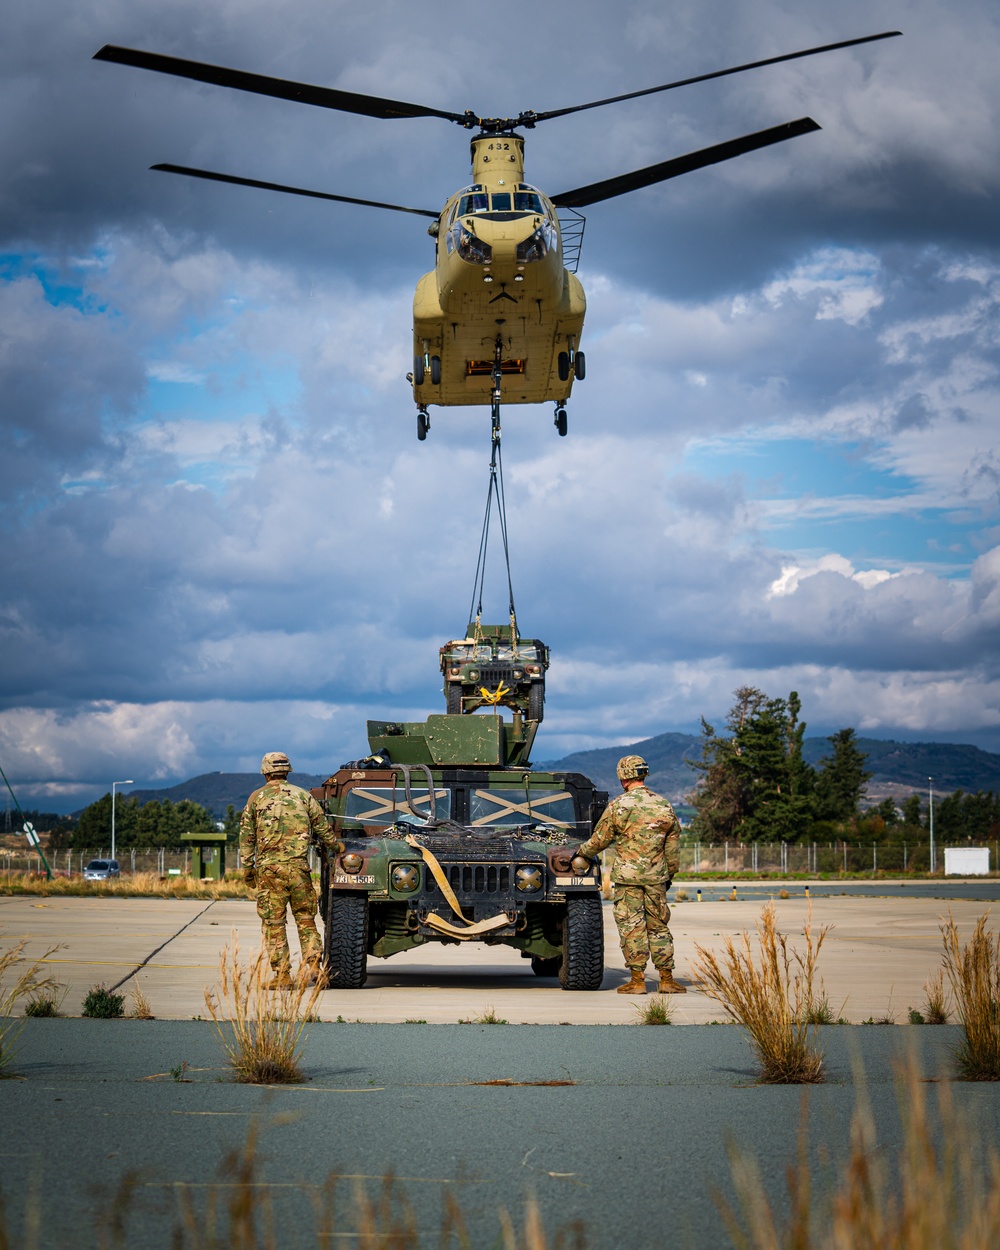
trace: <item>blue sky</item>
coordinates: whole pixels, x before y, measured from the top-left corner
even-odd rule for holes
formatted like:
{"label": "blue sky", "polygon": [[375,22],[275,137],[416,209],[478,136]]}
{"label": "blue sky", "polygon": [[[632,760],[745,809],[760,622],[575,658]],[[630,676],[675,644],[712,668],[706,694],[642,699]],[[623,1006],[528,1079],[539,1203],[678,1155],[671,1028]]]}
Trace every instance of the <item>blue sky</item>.
{"label": "blue sky", "polygon": [[[587,379],[573,390],[568,438],[557,437],[549,408],[508,408],[503,439],[515,591],[522,630],[551,644],[553,657],[539,759],[723,719],[737,685],[800,693],[810,734],[851,726],[870,736],[965,741],[1000,750],[1000,501],[998,314],[1000,302],[998,13],[982,0],[956,13],[941,0],[796,0],[509,4],[512,29],[532,32],[510,59],[476,37],[494,7],[470,0],[464,25],[438,0],[204,5],[129,0],[54,0],[11,14],[0,51],[0,420],[3,426],[0,759],[23,804],[76,808],[124,777],[164,785],[203,771],[254,769],[265,750],[287,750],[297,768],[320,773],[363,751],[365,718],[418,718],[442,709],[436,649],[465,628],[487,483],[488,421],[483,409],[434,410],[431,437],[418,445],[408,384],[412,290],[433,256],[421,219],[170,177],[147,169],[164,160],[361,197],[436,207],[468,179],[467,134],[434,118],[389,123],[224,90],[90,59],[107,42],[484,115],[553,108],[817,44],[898,28],[904,37],[552,121],[527,134],[527,178],[553,193],[807,114],[822,131],[589,209],[580,276],[588,294]],[[487,574],[486,617],[504,618],[507,584],[496,559]]]}

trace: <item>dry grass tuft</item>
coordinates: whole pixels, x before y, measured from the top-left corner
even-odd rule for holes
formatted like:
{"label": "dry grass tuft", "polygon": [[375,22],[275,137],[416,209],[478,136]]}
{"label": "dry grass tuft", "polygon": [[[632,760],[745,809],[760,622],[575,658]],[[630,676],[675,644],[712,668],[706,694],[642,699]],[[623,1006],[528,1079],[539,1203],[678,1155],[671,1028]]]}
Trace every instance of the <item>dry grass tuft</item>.
{"label": "dry grass tuft", "polygon": [[0,895],[112,897],[147,897],[225,899],[251,897],[241,876],[228,876],[220,880],[202,879],[184,875],[162,877],[154,872],[142,872],[104,881],[85,881],[79,876],[69,877],[57,876],[49,880],[43,875],[24,873],[6,873],[0,876]]}
{"label": "dry grass tuft", "polygon": [[132,1008],[128,1015],[133,1019],[151,1020],[155,1018],[152,1011],[151,1006],[140,985],[137,978],[133,978],[132,987]]}
{"label": "dry grass tuft", "polygon": [[746,1029],[761,1066],[761,1083],[818,1083],[823,1081],[823,1054],[817,1045],[816,1026],[808,1018],[819,1000],[816,987],[816,965],[829,925],[813,933],[811,910],[802,931],[806,948],[803,954],[789,947],[787,938],[777,930],[774,903],[767,902],[756,925],[760,961],[756,963],[749,933],[743,931],[738,942],[727,936],[722,960],[698,945],[692,974],[700,989],[719,1002],[731,1018]]}
{"label": "dry grass tuft", "polygon": [[634,1004],[636,1018],[633,1023],[644,1025],[668,1025],[672,1024],[673,1001],[671,996],[660,994],[652,994],[645,1002]]}
{"label": "dry grass tuft", "polygon": [[8,1076],[16,1052],[17,1042],[24,1025],[24,1016],[15,1019],[14,1012],[23,999],[28,1004],[48,996],[55,1002],[58,986],[52,976],[40,976],[43,962],[58,950],[58,946],[48,949],[38,960],[30,961],[24,955],[27,939],[22,938],[0,952],[0,1079]]}
{"label": "dry grass tuft", "polygon": [[950,983],[963,1036],[955,1055],[959,1075],[965,1080],[1000,1081],[1000,935],[987,931],[988,911],[978,919],[970,942],[963,948],[953,917],[941,925],[944,947],[943,965]]}
{"label": "dry grass tuft", "polygon": [[[433,1243],[441,1249],[473,1250],[461,1202],[446,1190],[438,1235],[421,1229],[402,1185],[391,1175],[384,1176],[373,1194],[362,1182],[331,1173],[323,1184],[302,1183],[296,1198],[294,1244],[325,1250],[345,1244],[367,1250],[424,1250]],[[215,1183],[191,1185],[181,1182],[164,1183],[176,1196],[176,1221],[169,1241],[174,1250],[279,1250],[289,1244],[288,1207],[276,1211],[269,1184],[262,1177],[258,1154],[258,1126],[252,1121],[245,1142],[225,1155],[217,1168]],[[575,1221],[549,1240],[536,1201],[526,1202],[523,1225],[520,1231],[505,1208],[498,1212],[500,1232],[477,1244],[500,1250],[587,1250],[582,1223]],[[138,1196],[149,1184],[140,1185],[137,1173],[128,1172],[98,1213],[97,1242],[106,1250],[126,1250],[134,1244],[135,1225],[142,1219],[144,1236],[149,1237],[149,1210],[139,1210]],[[30,1193],[24,1202],[35,1237],[31,1244],[41,1245],[41,1209],[32,1210]],[[13,1246],[0,1202],[0,1247]],[[312,1237],[306,1227],[306,1208],[310,1200],[313,1212]],[[468,1208],[478,1215],[478,1204]]]}
{"label": "dry grass tuft", "polygon": [[767,1199],[756,1162],[741,1152],[730,1152],[738,1209],[719,1201],[736,1250],[990,1250],[1000,1244],[1000,1157],[981,1132],[971,1131],[967,1118],[956,1110],[948,1083],[938,1084],[936,1098],[931,1099],[913,1057],[901,1070],[897,1097],[903,1129],[903,1146],[894,1168],[877,1145],[873,1115],[862,1096],[852,1118],[850,1154],[834,1188],[816,1194],[821,1187],[809,1161],[805,1104],[797,1160],[786,1168],[790,1213],[782,1226]]}
{"label": "dry grass tuft", "polygon": [[316,1007],[323,988],[322,982],[308,984],[310,969],[303,964],[288,990],[270,989],[271,971],[266,951],[261,949],[249,965],[240,965],[238,940],[234,931],[230,944],[223,948],[220,957],[220,988],[205,990],[205,1002],[238,1082],[256,1084],[297,1083],[303,1079],[299,1064],[301,1043],[309,1022],[317,1017]]}
{"label": "dry grass tuft", "polygon": [[937,973],[924,984],[924,988],[926,996],[923,1014],[926,1024],[939,1025],[947,1023],[950,1013],[947,1007],[944,983],[944,969],[940,968]]}

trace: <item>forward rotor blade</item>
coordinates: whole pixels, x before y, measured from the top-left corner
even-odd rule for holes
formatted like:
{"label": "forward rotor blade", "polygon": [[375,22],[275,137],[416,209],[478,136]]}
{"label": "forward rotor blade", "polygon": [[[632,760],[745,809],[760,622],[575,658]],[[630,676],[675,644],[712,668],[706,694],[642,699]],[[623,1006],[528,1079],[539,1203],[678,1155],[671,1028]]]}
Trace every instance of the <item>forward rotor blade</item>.
{"label": "forward rotor blade", "polygon": [[466,125],[467,119],[465,115],[440,110],[430,107],[301,83],[113,45],[104,45],[92,59],[100,59],[250,92],[331,109],[386,119],[432,116]]}
{"label": "forward rotor blade", "polygon": [[436,220],[440,216],[439,212],[310,190],[232,175],[186,167],[165,163],[150,166],[151,170],[187,175],[208,180],[292,194],[312,198],[348,203],[424,216]]}
{"label": "forward rotor blade", "polygon": [[550,197],[554,204],[572,208],[580,208],[684,174],[712,164],[721,162],[754,150],[821,129],[813,119],[807,117],[732,140],[620,176]]}
{"label": "forward rotor blade", "polygon": [[882,33],[811,48],[765,59],[718,71],[699,75],[657,86],[615,96],[585,104],[554,110],[530,114],[531,126],[537,122],[673,89],[738,73],[757,68],[902,35],[901,31],[889,31]]}

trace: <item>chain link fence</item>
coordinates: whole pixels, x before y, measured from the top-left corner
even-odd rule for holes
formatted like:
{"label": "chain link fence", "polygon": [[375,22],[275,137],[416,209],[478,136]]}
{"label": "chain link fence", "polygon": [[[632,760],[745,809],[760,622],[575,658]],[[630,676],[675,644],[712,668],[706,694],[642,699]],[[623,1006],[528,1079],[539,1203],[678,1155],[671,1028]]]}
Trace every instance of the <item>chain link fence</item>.
{"label": "chain link fence", "polygon": [[[712,844],[683,839],[680,849],[680,872],[690,875],[713,873],[745,873],[774,875],[797,874],[895,874],[930,871],[930,841],[901,842],[850,842],[846,841],[802,843],[770,842]],[[984,842],[961,843],[962,847],[988,848],[990,853],[990,872],[996,872],[1000,861],[1000,844]],[[935,872],[943,872],[945,843],[934,842]]]}

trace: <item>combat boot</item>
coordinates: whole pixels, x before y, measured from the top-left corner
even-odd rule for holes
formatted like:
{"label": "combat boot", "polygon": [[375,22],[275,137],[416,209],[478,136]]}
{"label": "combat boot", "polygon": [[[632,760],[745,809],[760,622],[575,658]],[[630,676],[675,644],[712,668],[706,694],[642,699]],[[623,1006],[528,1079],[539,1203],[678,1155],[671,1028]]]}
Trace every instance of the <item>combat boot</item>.
{"label": "combat boot", "polygon": [[631,975],[631,981],[624,985],[618,987],[617,992],[622,994],[645,995],[647,992],[645,983],[644,970],[637,968],[630,969]]}
{"label": "combat boot", "polygon": [[328,985],[327,975],[324,968],[317,962],[313,961],[309,961],[305,967],[306,974],[304,984],[308,987],[318,984],[321,989],[326,989]]}
{"label": "combat boot", "polygon": [[294,988],[294,983],[286,966],[273,971],[271,979],[267,983],[266,988],[269,990],[289,990]]}
{"label": "combat boot", "polygon": [[659,993],[664,994],[675,994],[687,992],[687,987],[674,980],[672,970],[661,971],[660,978]]}

